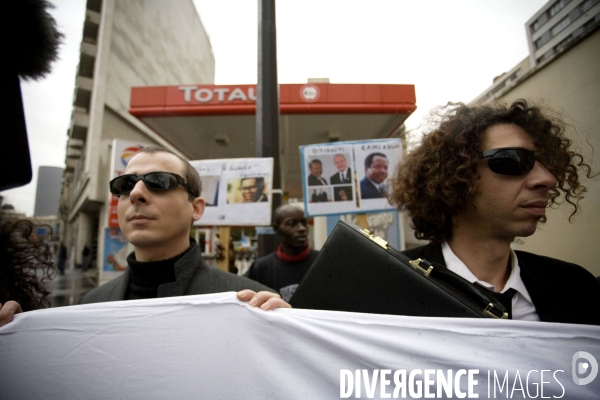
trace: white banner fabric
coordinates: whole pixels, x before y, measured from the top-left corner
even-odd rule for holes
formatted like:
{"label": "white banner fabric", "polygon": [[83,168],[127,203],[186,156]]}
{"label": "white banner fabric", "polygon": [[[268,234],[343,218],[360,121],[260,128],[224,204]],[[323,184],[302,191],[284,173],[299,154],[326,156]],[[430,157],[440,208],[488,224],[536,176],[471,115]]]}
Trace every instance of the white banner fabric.
{"label": "white banner fabric", "polygon": [[[34,311],[17,315],[13,322],[0,328],[0,399],[294,399],[395,398],[528,398],[594,399],[600,392],[600,376],[586,384],[600,355],[600,327],[533,322],[478,319],[425,318],[302,310],[280,310],[266,312],[237,301],[234,293],[93,304]],[[587,375],[576,384],[573,368]]]}

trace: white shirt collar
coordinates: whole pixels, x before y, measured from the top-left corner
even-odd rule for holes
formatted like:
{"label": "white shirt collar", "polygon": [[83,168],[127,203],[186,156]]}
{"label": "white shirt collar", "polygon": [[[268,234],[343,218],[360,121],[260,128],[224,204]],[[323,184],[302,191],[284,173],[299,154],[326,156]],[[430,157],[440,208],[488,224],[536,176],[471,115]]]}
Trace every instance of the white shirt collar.
{"label": "white shirt collar", "polygon": [[373,181],[367,177],[368,180],[379,190],[386,188],[385,184],[384,182],[380,183],[377,183]]}
{"label": "white shirt collar", "polygon": [[[454,253],[446,241],[444,241],[441,246],[443,255],[447,268],[464,278],[470,282],[474,283],[476,282],[489,289],[494,290],[493,285],[478,279],[458,257]],[[511,248],[511,272],[509,278],[501,292],[503,293],[510,288],[512,288],[525,298],[529,303],[533,304],[530,296],[520,276],[520,269],[517,257],[513,250]]]}

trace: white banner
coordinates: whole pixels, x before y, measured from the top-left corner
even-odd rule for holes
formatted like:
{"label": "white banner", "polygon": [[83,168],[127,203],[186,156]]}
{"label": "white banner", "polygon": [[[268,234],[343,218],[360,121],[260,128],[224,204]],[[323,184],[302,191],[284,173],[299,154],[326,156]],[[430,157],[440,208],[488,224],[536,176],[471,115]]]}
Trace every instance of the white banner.
{"label": "white banner", "polygon": [[237,301],[233,292],[210,295],[93,304],[34,311],[17,315],[13,322],[0,328],[0,399],[22,399],[303,399],[372,398],[532,398],[594,399],[600,392],[597,361],[600,356],[600,327],[505,320],[425,318],[303,310],[280,310],[264,312]]}
{"label": "white banner", "polygon": [[209,226],[246,225],[271,225],[271,203],[273,168],[273,158],[245,158],[238,159],[197,160],[189,162],[199,173],[202,183],[202,196],[206,203],[206,207],[203,217],[194,225]]}
{"label": "white banner", "polygon": [[300,157],[302,164],[302,171],[305,209],[308,216],[356,213],[364,213],[376,211],[388,211],[396,209],[388,203],[387,196],[391,189],[389,178],[402,158],[402,143],[400,139],[378,139],[374,140],[339,142],[300,146]]}

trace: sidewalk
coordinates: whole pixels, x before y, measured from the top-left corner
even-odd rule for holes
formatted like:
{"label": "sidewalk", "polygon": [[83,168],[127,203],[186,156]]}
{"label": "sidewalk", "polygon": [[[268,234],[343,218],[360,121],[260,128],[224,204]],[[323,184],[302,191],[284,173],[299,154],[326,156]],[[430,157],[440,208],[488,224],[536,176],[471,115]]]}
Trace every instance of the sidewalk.
{"label": "sidewalk", "polygon": [[98,269],[94,268],[84,272],[77,268],[66,269],[64,275],[57,275],[52,281],[48,283],[48,289],[51,293],[51,307],[56,307],[67,306],[76,304],[82,295],[96,287],[98,282]]}

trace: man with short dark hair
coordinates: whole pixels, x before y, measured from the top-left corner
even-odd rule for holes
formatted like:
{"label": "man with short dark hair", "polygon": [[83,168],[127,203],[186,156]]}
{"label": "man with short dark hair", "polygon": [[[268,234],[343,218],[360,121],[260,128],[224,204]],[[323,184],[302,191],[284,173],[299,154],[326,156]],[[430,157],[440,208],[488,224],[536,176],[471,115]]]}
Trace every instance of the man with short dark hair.
{"label": "man with short dark hair", "polygon": [[265,184],[263,177],[258,177],[254,178],[242,178],[240,184],[240,190],[242,193],[243,203],[257,202],[264,202],[268,201],[267,197],[264,192]]}
{"label": "man with short dark hair", "polygon": [[368,155],[365,159],[365,177],[360,181],[361,199],[371,199],[387,197],[387,186],[385,182],[388,175],[388,160],[386,155],[382,153],[376,152]]}
{"label": "man with short dark hair", "polygon": [[318,251],[309,249],[308,238],[308,223],[302,209],[293,205],[286,204],[278,207],[274,212],[273,227],[281,242],[276,252],[257,259],[250,268],[245,276],[272,288],[278,291],[284,301],[289,301],[295,290],[305,274],[318,256]]}
{"label": "man with short dark hair", "polygon": [[308,186],[312,186],[327,185],[327,181],[321,177],[322,173],[322,162],[318,159],[313,159],[309,164],[310,175],[308,177]]}
{"label": "man with short dark hair", "polygon": [[[207,266],[203,260],[199,246],[190,236],[190,229],[194,221],[200,219],[204,211],[204,200],[200,197],[201,185],[197,171],[184,159],[165,149],[148,147],[141,150],[130,159],[124,174],[110,181],[110,191],[119,198],[117,209],[119,224],[124,236],[134,247],[134,251],[127,257],[128,267],[122,275],[84,295],[80,300],[81,304],[123,300],[203,294],[250,289],[254,291],[266,291],[270,289],[253,281]],[[254,298],[246,291],[244,301]]]}
{"label": "man with short dark hair", "polygon": [[564,123],[548,116],[539,108],[519,99],[511,105],[479,106],[451,105],[439,126],[424,136],[420,145],[405,157],[393,179],[392,202],[408,211],[417,238],[431,241],[429,245],[404,251],[412,259],[421,258],[444,266],[465,278],[488,288],[511,309],[512,319],[600,325],[600,314],[593,305],[600,305],[600,285],[591,273],[577,265],[527,252],[512,250],[511,243],[518,237],[526,237],[534,234],[539,223],[545,222],[545,209],[559,202],[560,195],[574,209],[571,217],[579,210],[578,202],[586,191],[580,182],[580,174],[591,176],[591,169],[571,146],[571,140],[566,137]]}

